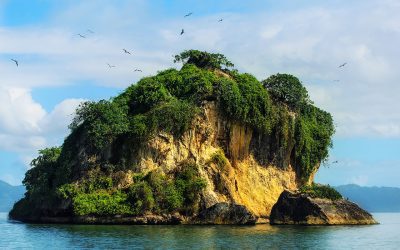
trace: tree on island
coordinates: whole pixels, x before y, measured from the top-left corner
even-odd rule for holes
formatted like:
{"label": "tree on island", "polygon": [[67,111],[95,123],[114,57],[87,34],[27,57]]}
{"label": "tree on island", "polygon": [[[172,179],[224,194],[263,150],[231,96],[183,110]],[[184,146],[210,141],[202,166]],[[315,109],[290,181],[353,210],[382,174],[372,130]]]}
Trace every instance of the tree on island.
{"label": "tree on island", "polygon": [[234,64],[230,61],[223,55],[218,53],[209,53],[204,51],[194,50],[187,50],[175,56],[174,63],[181,62],[184,64],[193,64],[200,68],[209,69],[217,69],[225,71],[230,69],[229,68],[234,68]]}

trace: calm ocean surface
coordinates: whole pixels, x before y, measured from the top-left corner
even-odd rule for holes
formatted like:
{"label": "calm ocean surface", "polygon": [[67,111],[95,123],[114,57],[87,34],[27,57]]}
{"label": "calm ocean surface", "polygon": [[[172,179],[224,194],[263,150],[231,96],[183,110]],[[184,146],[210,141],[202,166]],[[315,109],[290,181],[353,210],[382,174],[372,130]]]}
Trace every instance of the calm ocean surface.
{"label": "calm ocean surface", "polygon": [[7,221],[7,214],[0,212],[0,249],[132,249],[136,248],[157,249],[208,249],[212,248],[259,249],[271,248],[278,249],[400,249],[400,213],[378,213],[373,216],[382,224],[370,226],[330,226],[326,227],[320,226],[305,227],[299,226],[272,226],[268,225],[246,226],[117,226],[58,225],[33,225],[11,222]]}

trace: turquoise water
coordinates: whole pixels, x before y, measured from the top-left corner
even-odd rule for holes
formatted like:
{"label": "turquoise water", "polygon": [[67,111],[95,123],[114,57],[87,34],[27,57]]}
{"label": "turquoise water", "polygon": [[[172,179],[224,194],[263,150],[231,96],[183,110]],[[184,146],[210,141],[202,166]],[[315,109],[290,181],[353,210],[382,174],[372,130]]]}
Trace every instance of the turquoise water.
{"label": "turquoise water", "polygon": [[263,249],[267,248],[280,249],[400,249],[400,213],[386,213],[374,214],[375,218],[381,223],[380,225],[364,226],[316,226],[311,227],[297,226],[272,226],[268,225],[246,226],[186,226],[182,225],[174,226],[105,226],[71,225],[35,225],[9,222],[5,213],[0,214],[0,249],[133,249],[138,248],[155,249],[219,249],[223,248],[248,249]]}

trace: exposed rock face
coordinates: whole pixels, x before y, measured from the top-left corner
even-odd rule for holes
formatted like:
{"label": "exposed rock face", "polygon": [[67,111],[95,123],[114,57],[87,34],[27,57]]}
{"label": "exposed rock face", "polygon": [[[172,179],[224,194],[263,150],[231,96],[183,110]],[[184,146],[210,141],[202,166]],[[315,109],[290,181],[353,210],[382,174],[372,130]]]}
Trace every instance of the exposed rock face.
{"label": "exposed rock face", "polygon": [[[252,129],[242,124],[230,120],[223,116],[215,102],[204,102],[202,106],[202,112],[195,120],[193,125],[182,137],[178,138],[170,134],[160,133],[138,148],[129,147],[129,143],[121,144],[114,152],[131,152],[125,165],[134,167],[133,171],[145,173],[154,170],[161,170],[167,173],[172,171],[183,162],[189,160],[194,160],[200,167],[199,171],[201,175],[207,182],[207,186],[202,195],[202,209],[208,208],[220,202],[225,202],[243,205],[257,217],[268,218],[272,207],[283,190],[296,190],[299,184],[294,167],[290,164],[293,144],[289,143],[285,146],[277,145],[274,138],[260,135]],[[226,166],[221,167],[210,161],[212,155],[220,151],[225,155],[228,161]],[[111,158],[115,156],[110,151],[107,155]]]}
{"label": "exposed rock face", "polygon": [[350,224],[354,225],[359,224],[378,224],[369,213],[358,206],[358,205],[347,200],[341,199],[333,201],[328,199],[312,198],[307,195],[299,193],[293,193],[285,190],[280,196],[277,203],[273,206],[270,218],[270,224],[289,224],[312,225],[331,225]]}
{"label": "exposed rock face", "polygon": [[230,204],[224,202],[218,203],[205,210],[202,211],[199,215],[194,221],[199,224],[235,224],[240,225],[251,224],[255,224],[257,220],[257,217],[247,210],[245,206],[241,205],[234,204]]}

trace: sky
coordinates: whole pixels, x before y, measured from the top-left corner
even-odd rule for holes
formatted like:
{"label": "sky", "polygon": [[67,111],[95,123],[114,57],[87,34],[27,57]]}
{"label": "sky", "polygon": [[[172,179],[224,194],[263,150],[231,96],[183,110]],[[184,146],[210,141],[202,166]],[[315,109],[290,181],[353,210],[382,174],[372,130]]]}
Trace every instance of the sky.
{"label": "sky", "polygon": [[[353,183],[366,186],[391,186],[400,187],[400,84],[400,2],[395,0],[328,0],[324,1],[306,0],[261,1],[169,0],[121,0],[117,1],[39,0],[0,0],[0,179],[14,185],[19,185],[39,149],[60,145],[68,132],[68,126],[76,108],[82,101],[106,99],[116,95],[145,76],[153,75],[166,68],[180,66],[173,63],[173,56],[187,49],[200,49],[223,54],[234,63],[239,71],[253,73],[260,81],[275,73],[289,73],[298,77],[306,87],[314,103],[333,115],[336,128],[329,159],[316,175],[317,182],[333,185]],[[11,59],[19,60],[18,68]],[[186,31],[183,35],[179,34],[182,28]],[[130,51],[131,55],[124,53],[123,49]],[[190,11],[194,14],[184,18]],[[134,72],[135,67],[143,72]],[[344,67],[337,67],[346,62]],[[111,68],[107,64],[116,66]]]}

